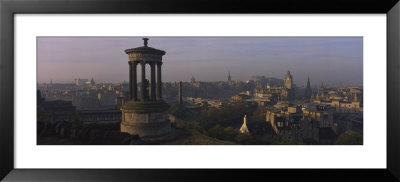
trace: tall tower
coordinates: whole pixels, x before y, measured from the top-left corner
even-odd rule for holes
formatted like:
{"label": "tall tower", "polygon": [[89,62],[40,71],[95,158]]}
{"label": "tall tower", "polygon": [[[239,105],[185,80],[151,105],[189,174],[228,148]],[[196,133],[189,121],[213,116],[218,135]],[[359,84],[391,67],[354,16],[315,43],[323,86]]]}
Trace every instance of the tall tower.
{"label": "tall tower", "polygon": [[308,76],[307,84],[305,92],[305,100],[309,101],[311,99],[312,91],[310,85],[310,80]]}
{"label": "tall tower", "polygon": [[293,81],[292,74],[291,76],[289,69],[286,75],[285,74],[285,78],[284,82],[285,88],[290,89],[292,89]]}
{"label": "tall tower", "polygon": [[[161,74],[162,56],[165,55],[165,51],[159,50],[154,48],[148,47],[148,38],[143,38],[144,42],[144,46],[125,50],[125,52],[129,57],[129,101],[121,107],[122,114],[121,131],[134,135],[139,135],[142,139],[148,137],[162,136],[168,134],[171,130],[171,125],[168,118],[169,105],[162,100]],[[137,65],[140,65],[141,71],[141,96],[140,101],[138,98]],[[146,78],[145,70],[146,65],[150,65],[150,83]],[[150,95],[148,92],[148,87],[150,87]],[[156,66],[157,68],[157,78],[156,75]]]}
{"label": "tall tower", "polygon": [[231,81],[231,76],[229,71],[228,77],[228,81]]}
{"label": "tall tower", "polygon": [[182,82],[181,80],[178,84],[178,102],[179,106],[182,106]]}
{"label": "tall tower", "polygon": [[285,76],[284,84],[285,88],[283,90],[282,95],[282,99],[288,101],[292,101],[294,98],[294,93],[295,95],[293,85],[293,79],[292,74],[291,76],[289,69],[287,73]]}

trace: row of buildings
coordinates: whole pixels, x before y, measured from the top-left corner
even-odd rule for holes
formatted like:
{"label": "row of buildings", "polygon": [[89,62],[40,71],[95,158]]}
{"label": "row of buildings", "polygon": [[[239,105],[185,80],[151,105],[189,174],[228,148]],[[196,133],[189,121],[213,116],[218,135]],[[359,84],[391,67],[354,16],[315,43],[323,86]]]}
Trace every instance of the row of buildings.
{"label": "row of buildings", "polygon": [[[284,78],[282,85],[266,83],[265,85],[260,84],[260,77],[256,77],[252,80],[246,82],[234,81],[230,80],[223,82],[198,82],[193,78],[188,82],[184,83],[180,82],[163,83],[164,91],[163,95],[171,102],[175,102],[181,97],[180,103],[184,102],[184,104],[201,106],[202,108],[213,107],[219,108],[226,99],[215,99],[196,97],[189,97],[197,89],[199,92],[206,89],[208,93],[217,92],[222,89],[231,90],[232,93],[223,93],[230,96],[235,92],[241,92],[230,97],[230,101],[237,102],[247,102],[258,103],[259,107],[264,107],[266,111],[265,121],[270,124],[277,135],[298,141],[308,143],[331,144],[335,141],[335,137],[347,130],[354,130],[362,133],[363,120],[362,117],[362,87],[330,87],[321,85],[317,90],[313,91],[310,86],[310,79],[308,78],[306,87],[303,95],[300,100],[296,95],[296,91],[293,82],[293,77],[289,70]],[[50,95],[57,98],[56,100],[72,101],[66,105],[75,107],[84,122],[121,121],[121,111],[118,109],[127,102],[129,95],[128,88],[128,84],[124,83],[116,84],[95,84],[93,79],[89,82],[81,79],[81,81],[76,80],[74,85],[67,85],[63,89],[58,85],[52,84],[40,87],[45,91],[45,95]]]}
{"label": "row of buildings", "polygon": [[283,86],[272,86],[268,83],[263,87],[256,88],[253,92],[247,91],[232,96],[231,101],[236,102],[253,102],[258,103],[258,106],[264,108],[266,112],[265,121],[271,124],[275,134],[282,137],[309,144],[332,144],[336,141],[336,137],[348,130],[352,130],[363,134],[363,91],[362,87],[330,87],[321,85],[316,91],[311,90],[310,79],[308,78],[306,87],[301,97],[295,97],[296,93],[293,87],[293,78],[289,70],[285,76]]}

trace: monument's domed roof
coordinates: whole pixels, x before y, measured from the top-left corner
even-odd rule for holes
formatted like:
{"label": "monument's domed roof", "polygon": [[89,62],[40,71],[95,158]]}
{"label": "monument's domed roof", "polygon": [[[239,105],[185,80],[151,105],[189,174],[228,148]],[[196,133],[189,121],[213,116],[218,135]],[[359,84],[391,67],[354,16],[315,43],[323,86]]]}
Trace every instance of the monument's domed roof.
{"label": "monument's domed roof", "polygon": [[144,46],[135,48],[127,49],[125,51],[127,54],[132,53],[145,53],[156,54],[165,55],[165,51],[157,49],[150,47],[147,46],[148,42],[146,42],[150,39],[146,38],[143,38],[144,42]]}

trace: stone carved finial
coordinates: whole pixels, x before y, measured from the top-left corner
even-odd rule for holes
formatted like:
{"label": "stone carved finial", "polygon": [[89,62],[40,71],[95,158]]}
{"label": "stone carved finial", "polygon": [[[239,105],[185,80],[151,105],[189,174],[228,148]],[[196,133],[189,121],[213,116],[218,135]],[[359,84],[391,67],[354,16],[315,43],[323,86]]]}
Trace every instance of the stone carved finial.
{"label": "stone carved finial", "polygon": [[149,38],[143,38],[144,42],[144,46],[147,47]]}

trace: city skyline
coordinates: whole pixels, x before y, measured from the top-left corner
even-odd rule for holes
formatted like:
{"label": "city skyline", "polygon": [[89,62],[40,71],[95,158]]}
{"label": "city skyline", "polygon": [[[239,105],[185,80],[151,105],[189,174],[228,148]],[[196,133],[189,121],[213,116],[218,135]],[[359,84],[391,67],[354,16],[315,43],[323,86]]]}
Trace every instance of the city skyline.
{"label": "city skyline", "polygon": [[[124,84],[98,84],[92,79],[75,80],[75,84],[38,84],[37,97],[37,144],[82,144],[177,145],[318,145],[363,145],[363,86],[327,86],[324,75],[337,78],[346,78],[350,81],[357,81],[357,69],[361,70],[359,52],[350,49],[361,48],[357,38],[276,38],[193,38],[159,39],[158,45],[165,41],[165,45],[149,47],[149,38],[142,38],[143,44],[139,47],[125,49],[128,59],[128,70],[129,80]],[[64,62],[73,68],[59,67],[72,73],[84,68],[84,72],[109,78],[114,77],[123,70],[113,58],[117,57],[109,47],[123,47],[119,45],[112,45],[109,38],[107,43],[90,40],[71,39],[59,41],[66,48],[47,47],[48,58],[53,55],[56,64]],[[239,78],[245,78],[251,75],[265,75],[265,69],[269,67],[268,73],[275,71],[284,71],[277,68],[289,68],[282,80],[273,79],[251,78],[252,82],[232,82],[231,68],[241,69],[235,72],[246,74]],[[297,89],[293,82],[298,75],[293,74],[293,69],[308,76],[313,71],[325,71],[318,76],[325,84],[317,89],[313,89],[308,78],[305,89]],[[182,73],[198,74],[211,80],[199,83],[192,78],[190,82],[169,82],[172,77],[183,78]],[[229,67],[228,76],[224,78],[217,75],[224,73],[222,66]],[[169,68],[169,76],[163,82],[165,68]],[[328,65],[320,65],[322,59],[328,59]],[[163,58],[169,51],[173,52],[167,60]],[[58,75],[63,76],[63,72],[59,70]],[[54,141],[47,141],[49,136]],[[258,72],[258,68],[262,69],[262,73]]]}
{"label": "city skyline", "polygon": [[[346,85],[363,85],[363,37],[225,37],[221,38],[199,37],[170,37],[166,38],[150,37],[149,46],[164,50],[168,53],[163,57],[163,78],[163,82],[188,81],[193,76],[199,81],[227,81],[229,71],[233,80],[245,81],[256,75],[283,79],[285,73],[290,70],[294,77],[294,84],[303,87],[309,75],[312,85],[326,84],[335,85],[341,84]],[[129,79],[127,72],[128,68],[128,57],[123,50],[143,46],[141,37],[43,37],[37,37],[38,82],[68,83],[72,83],[73,79],[80,78],[90,79],[94,77],[96,82],[120,82]]]}

